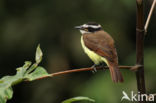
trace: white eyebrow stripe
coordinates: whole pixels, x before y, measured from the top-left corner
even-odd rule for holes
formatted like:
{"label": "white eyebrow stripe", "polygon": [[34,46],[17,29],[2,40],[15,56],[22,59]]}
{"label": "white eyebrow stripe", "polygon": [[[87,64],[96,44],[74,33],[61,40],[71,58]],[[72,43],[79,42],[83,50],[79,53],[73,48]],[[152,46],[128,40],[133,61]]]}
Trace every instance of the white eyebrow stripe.
{"label": "white eyebrow stripe", "polygon": [[82,26],[87,28],[89,26],[85,24]]}
{"label": "white eyebrow stripe", "polygon": [[92,25],[91,25],[83,24],[85,25],[81,25],[86,28],[90,27],[95,28],[100,28],[102,26],[100,25],[96,25],[98,26]]}
{"label": "white eyebrow stripe", "polygon": [[88,27],[96,28],[100,28],[102,26],[100,25],[97,26],[93,25],[88,25]]}

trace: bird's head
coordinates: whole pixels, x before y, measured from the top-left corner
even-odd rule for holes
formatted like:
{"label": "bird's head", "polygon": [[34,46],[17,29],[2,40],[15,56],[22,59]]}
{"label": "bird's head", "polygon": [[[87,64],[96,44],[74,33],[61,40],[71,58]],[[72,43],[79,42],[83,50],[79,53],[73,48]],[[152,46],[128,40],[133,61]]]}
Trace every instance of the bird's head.
{"label": "bird's head", "polygon": [[89,33],[93,33],[97,31],[100,31],[102,29],[101,25],[96,23],[97,22],[88,22],[88,23],[78,26],[74,27],[77,29],[79,29],[82,34]]}

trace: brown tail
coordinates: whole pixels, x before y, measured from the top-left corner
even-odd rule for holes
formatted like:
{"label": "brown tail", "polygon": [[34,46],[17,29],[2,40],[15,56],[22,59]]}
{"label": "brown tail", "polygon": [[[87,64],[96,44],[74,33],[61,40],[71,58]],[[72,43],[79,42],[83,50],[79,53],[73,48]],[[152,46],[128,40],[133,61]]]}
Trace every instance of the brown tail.
{"label": "brown tail", "polygon": [[123,82],[124,81],[121,73],[119,70],[118,66],[110,65],[109,66],[111,77],[113,82],[117,83],[118,82]]}

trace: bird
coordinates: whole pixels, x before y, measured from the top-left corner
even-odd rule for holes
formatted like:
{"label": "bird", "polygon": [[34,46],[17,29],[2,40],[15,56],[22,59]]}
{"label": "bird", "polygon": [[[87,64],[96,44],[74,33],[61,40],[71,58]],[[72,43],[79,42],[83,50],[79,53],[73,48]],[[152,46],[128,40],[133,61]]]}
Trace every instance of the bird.
{"label": "bird", "polygon": [[102,64],[106,63],[106,64],[109,68],[111,76],[113,82],[117,83],[119,82],[123,82],[123,77],[118,67],[118,59],[117,52],[115,47],[113,38],[106,32],[103,30],[101,25],[95,22],[89,22],[79,26],[75,26],[76,29],[80,30],[81,34],[82,34],[81,39],[81,44],[84,51],[88,56],[94,63],[95,64],[91,67],[95,70],[93,71],[96,71],[96,67]]}

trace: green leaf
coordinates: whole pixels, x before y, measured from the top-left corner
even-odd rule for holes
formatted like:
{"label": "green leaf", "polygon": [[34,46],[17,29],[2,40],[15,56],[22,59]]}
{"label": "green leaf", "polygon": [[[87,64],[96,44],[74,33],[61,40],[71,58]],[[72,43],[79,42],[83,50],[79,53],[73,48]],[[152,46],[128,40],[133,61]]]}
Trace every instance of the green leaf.
{"label": "green leaf", "polygon": [[91,98],[79,96],[80,97],[76,97],[68,99],[62,102],[63,103],[70,103],[78,101],[85,101],[83,100],[87,101],[94,102],[96,101],[92,99]]}
{"label": "green leaf", "polygon": [[43,54],[40,48],[40,46],[39,44],[36,51],[36,55],[35,59],[37,64],[41,62]]}
{"label": "green leaf", "polygon": [[7,100],[12,98],[13,92],[11,86],[13,86],[15,84],[22,82],[22,81],[24,78],[23,77],[26,71],[29,67],[31,64],[32,63],[28,61],[22,66],[24,67],[20,67],[16,69],[17,71],[16,75],[12,76],[4,76],[4,77],[0,79],[0,103],[6,103]]}
{"label": "green leaf", "polygon": [[33,72],[25,76],[26,80],[31,81],[32,81],[44,76],[49,76],[49,75],[46,70],[42,67],[37,67]]}
{"label": "green leaf", "polygon": [[11,99],[13,95],[13,91],[11,87],[10,87],[6,89],[2,88],[0,88],[0,103],[6,103],[7,100]]}
{"label": "green leaf", "polygon": [[30,61],[25,61],[25,65],[24,63],[23,67],[20,67],[16,69],[17,71],[16,76],[18,76],[22,78],[23,78],[23,77],[25,74],[27,69],[30,67],[31,63]]}
{"label": "green leaf", "polygon": [[41,50],[40,47],[41,46],[38,46],[36,51],[36,55],[35,59],[36,61],[35,63],[31,65],[31,62],[30,61],[26,61],[24,65],[23,66],[16,69],[17,71],[17,73],[15,75],[11,76],[5,76],[0,79],[0,103],[6,103],[7,101],[8,100],[12,98],[13,94],[12,86],[13,86],[25,80],[30,81],[32,81],[45,76],[49,76],[49,75],[46,70],[42,67],[38,67],[38,65],[41,61],[42,59],[42,55],[43,55]]}

